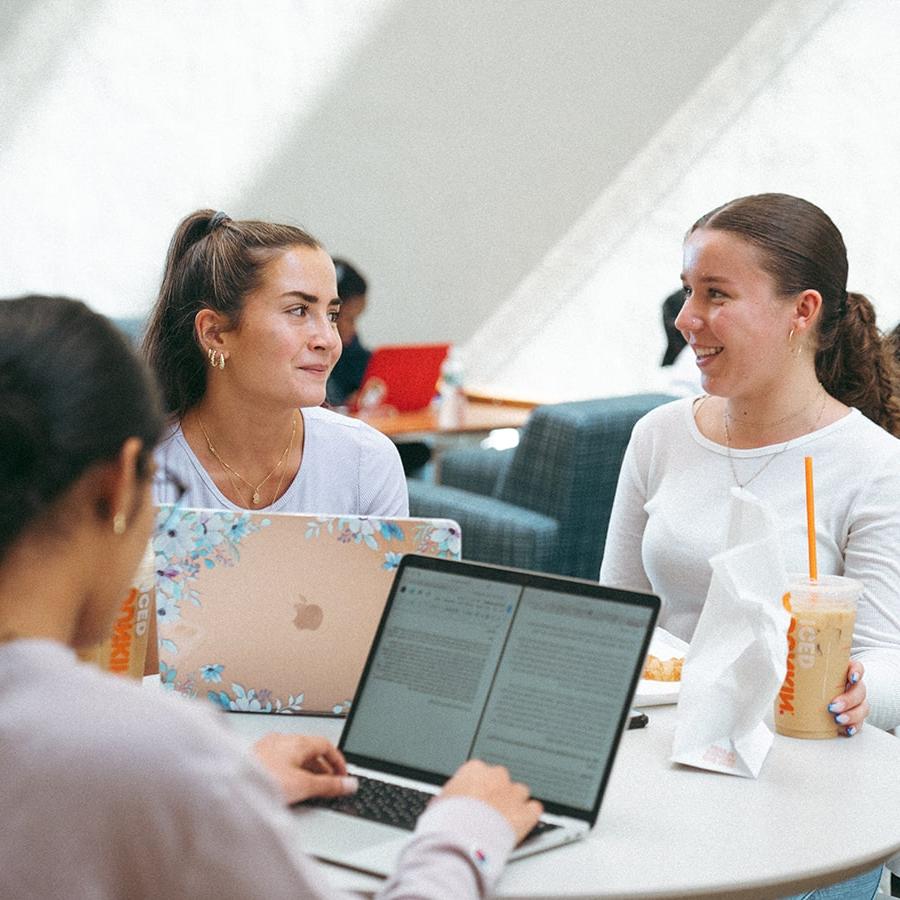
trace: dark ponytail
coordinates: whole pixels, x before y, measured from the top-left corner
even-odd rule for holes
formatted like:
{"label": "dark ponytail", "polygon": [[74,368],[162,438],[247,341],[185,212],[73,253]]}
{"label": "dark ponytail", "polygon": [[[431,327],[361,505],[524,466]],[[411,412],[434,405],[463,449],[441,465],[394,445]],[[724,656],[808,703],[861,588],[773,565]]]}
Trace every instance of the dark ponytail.
{"label": "dark ponytail", "polygon": [[207,367],[205,355],[196,339],[194,321],[198,311],[207,307],[225,316],[231,329],[239,324],[244,297],[261,283],[263,267],[280,251],[296,246],[318,248],[320,243],[300,228],[251,220],[233,220],[223,213],[206,208],[190,214],[180,222],[170,243],[160,290],[143,343],[143,351],[160,384],[166,409],[179,419],[204,396],[206,388]]}
{"label": "dark ponytail", "polygon": [[815,365],[818,378],[829,393],[848,406],[853,406],[894,435],[900,437],[900,371],[889,340],[877,329],[873,306],[864,295],[846,292],[848,264],[843,238],[831,219],[813,203],[788,195],[771,193],[738,198],[701,217],[690,229],[707,228],[731,232],[750,242],[761,251],[761,265],[773,278],[780,293],[790,297],[809,289],[818,291],[823,301],[818,324]]}
{"label": "dark ponytail", "polygon": [[28,526],[45,513],[92,464],[114,459],[128,437],[138,437],[144,445],[139,458],[139,475],[149,476],[149,460],[161,433],[163,419],[156,389],[147,367],[136,357],[122,334],[104,317],[88,309],[83,303],[60,297],[28,296],[0,301],[0,559]]}
{"label": "dark ponytail", "polygon": [[823,317],[819,332],[819,345],[815,359],[817,376],[828,391],[847,405],[856,407],[868,417],[896,436],[900,437],[900,400],[898,380],[898,368],[891,341],[877,329],[875,312],[871,303],[863,294],[847,293],[844,310],[829,321]]}

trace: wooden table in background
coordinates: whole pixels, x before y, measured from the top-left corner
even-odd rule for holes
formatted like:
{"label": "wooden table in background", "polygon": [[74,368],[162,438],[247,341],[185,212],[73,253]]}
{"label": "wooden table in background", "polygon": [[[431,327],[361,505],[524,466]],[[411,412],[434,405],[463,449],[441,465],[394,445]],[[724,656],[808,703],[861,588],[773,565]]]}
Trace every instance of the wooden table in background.
{"label": "wooden table in background", "polygon": [[412,412],[398,412],[389,408],[383,408],[354,414],[358,417],[397,442],[449,435],[486,433],[499,428],[518,428],[525,424],[535,404],[525,401],[493,398],[480,394],[468,394],[460,405],[459,414],[449,419],[445,416],[441,418],[435,406]]}

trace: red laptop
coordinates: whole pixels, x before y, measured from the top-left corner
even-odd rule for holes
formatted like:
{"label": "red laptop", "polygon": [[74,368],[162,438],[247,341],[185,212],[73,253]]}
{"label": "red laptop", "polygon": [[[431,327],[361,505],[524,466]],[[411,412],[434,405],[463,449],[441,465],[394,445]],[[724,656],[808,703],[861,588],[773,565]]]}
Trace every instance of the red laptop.
{"label": "red laptop", "polygon": [[442,364],[449,351],[450,344],[387,345],[375,349],[370,358],[364,374],[354,410],[367,409],[383,406],[393,407],[400,412],[419,410],[428,406],[436,393]]}

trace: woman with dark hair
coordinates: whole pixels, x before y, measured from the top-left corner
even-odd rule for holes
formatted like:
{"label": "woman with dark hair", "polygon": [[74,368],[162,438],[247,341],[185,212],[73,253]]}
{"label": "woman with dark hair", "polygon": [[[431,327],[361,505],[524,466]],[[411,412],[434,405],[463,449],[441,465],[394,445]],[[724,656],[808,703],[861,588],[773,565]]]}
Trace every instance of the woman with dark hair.
{"label": "woman with dark hair", "polygon": [[159,295],[144,341],[144,352],[157,375],[172,423],[156,455],[162,477],[156,486],[156,500],[171,502],[175,477],[188,486],[187,502],[193,506],[392,516],[408,515],[406,484],[397,451],[389,439],[366,424],[322,408],[328,378],[342,350],[336,324],[340,307],[333,262],[315,239],[297,227],[250,220],[236,221],[221,213],[203,209],[184,218],[171,241]]}
{"label": "woman with dark hair", "polygon": [[[338,406],[351,406],[355,403],[372,351],[365,347],[358,334],[357,319],[366,311],[368,286],[365,278],[354,266],[344,259],[335,258],[334,262],[337,278],[338,297],[342,300],[336,326],[343,345],[341,355],[330,376],[327,386],[327,398],[329,403]],[[401,442],[397,447],[405,475],[411,475],[419,471],[431,458],[430,446],[421,442]]]}
{"label": "woman with dark hair", "polygon": [[655,590],[665,599],[661,625],[687,641],[692,636],[710,581],[709,557],[724,549],[730,487],[746,487],[775,506],[784,524],[785,559],[796,572],[805,569],[806,549],[803,456],[814,455],[816,470],[819,569],[825,573],[850,575],[866,585],[858,609],[848,690],[831,704],[847,735],[855,734],[865,718],[886,730],[900,725],[900,593],[900,408],[896,362],[876,326],[874,310],[864,295],[846,292],[847,258],[841,234],[823,211],[802,199],[780,194],[764,194],[735,200],[698,219],[685,239],[683,277],[687,299],[676,321],[696,356],[706,394],[665,405],[647,415],[636,427],[622,467],[601,574],[604,583]]}
{"label": "woman with dark hair", "polygon": [[361,342],[356,325],[357,320],[365,311],[367,303],[367,281],[348,261],[335,257],[334,262],[337,280],[337,289],[341,304],[337,322],[337,326],[342,345],[341,355],[328,380],[327,393],[329,402],[337,406],[351,404],[361,384],[371,353]]}
{"label": "woman with dark hair", "polygon": [[[152,451],[164,421],[148,371],[108,321],[77,302],[60,298],[30,297],[0,302],[0,742],[3,764],[0,785],[0,897],[128,897],[269,898],[334,896],[323,872],[297,849],[287,805],[312,796],[335,796],[355,790],[341,753],[323,738],[269,734],[247,755],[207,709],[78,662],[74,650],[95,645],[106,637],[153,528]],[[479,897],[492,887],[511,848],[536,823],[541,806],[501,768],[473,761],[463,766],[423,815],[382,897]],[[473,847],[483,848],[484,864],[473,859]]]}

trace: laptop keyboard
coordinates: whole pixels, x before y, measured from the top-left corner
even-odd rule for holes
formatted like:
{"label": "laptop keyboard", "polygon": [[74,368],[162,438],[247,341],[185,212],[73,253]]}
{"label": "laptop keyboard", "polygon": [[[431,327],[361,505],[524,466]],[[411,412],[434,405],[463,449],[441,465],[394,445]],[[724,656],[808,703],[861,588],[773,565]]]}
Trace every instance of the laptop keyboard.
{"label": "laptop keyboard", "polygon": [[[412,831],[418,818],[434,795],[403,786],[359,776],[359,787],[356,794],[334,798],[316,798],[305,801],[306,805],[327,808],[346,814]],[[540,820],[524,840],[529,839],[560,826]]]}

